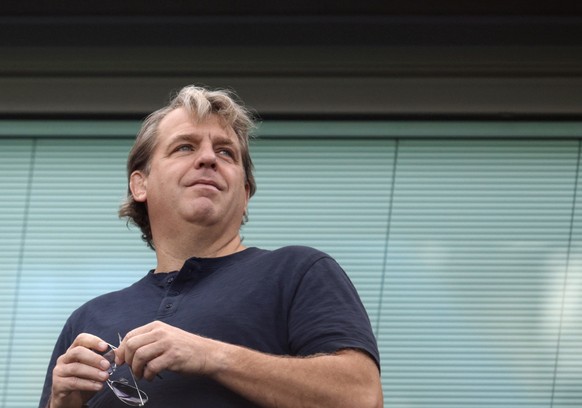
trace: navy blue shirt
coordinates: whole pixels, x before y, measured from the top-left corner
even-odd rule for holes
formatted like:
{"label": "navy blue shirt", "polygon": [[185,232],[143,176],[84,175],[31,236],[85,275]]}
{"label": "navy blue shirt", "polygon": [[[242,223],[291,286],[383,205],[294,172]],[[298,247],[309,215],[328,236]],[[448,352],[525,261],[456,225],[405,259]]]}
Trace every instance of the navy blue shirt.
{"label": "navy blue shirt", "polygon": [[[192,258],[186,261],[180,272],[155,274],[151,272],[130,287],[95,298],[76,310],[67,321],[57,342],[48,370],[40,406],[45,408],[50,392],[53,368],[57,358],[65,352],[77,335],[84,332],[93,334],[114,345],[118,343],[117,333],[124,335],[131,330],[153,321],[158,320],[196,334],[270,354],[293,356],[307,356],[319,353],[329,353],[350,347],[366,351],[379,365],[379,353],[367,314],[352,283],[338,264],[325,253],[306,247],[286,247],[273,251],[252,248],[221,258]],[[162,378],[150,382],[142,381],[138,384],[149,396],[148,407],[257,407],[214,381],[205,378],[184,376],[164,371]],[[126,407],[107,386],[88,402],[89,407]],[[122,365],[118,371],[128,368]]]}

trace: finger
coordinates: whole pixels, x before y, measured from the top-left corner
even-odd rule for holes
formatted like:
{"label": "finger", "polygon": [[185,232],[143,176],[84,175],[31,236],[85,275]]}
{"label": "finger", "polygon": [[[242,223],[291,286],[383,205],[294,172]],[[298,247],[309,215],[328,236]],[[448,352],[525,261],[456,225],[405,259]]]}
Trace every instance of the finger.
{"label": "finger", "polygon": [[157,339],[155,335],[150,332],[132,338],[126,341],[125,358],[126,363],[130,365],[135,374],[141,377],[143,367],[149,360],[155,356],[152,351]]}
{"label": "finger", "polygon": [[[134,364],[134,357],[136,352],[145,346],[158,341],[164,336],[167,328],[172,327],[160,321],[155,321],[142,326],[141,326],[127,333],[116,352],[116,363],[122,364],[124,362],[131,366],[132,370],[136,369],[141,377],[143,367],[147,362],[149,355],[143,354],[138,362]],[[157,356],[160,353],[155,353],[153,357]]]}
{"label": "finger", "polygon": [[101,355],[89,349],[82,346],[76,346],[78,347],[71,348],[63,355],[59,359],[61,363],[66,365],[76,363],[96,368],[103,370],[107,370],[110,366],[109,361]]}
{"label": "finger", "polygon": [[130,332],[122,341],[117,351],[120,356],[128,365],[133,365],[134,354],[138,349],[156,341],[159,335],[158,331],[151,323],[141,327]]}
{"label": "finger", "polygon": [[126,351],[124,345],[122,348],[121,344],[117,349],[114,350],[115,356],[115,364],[119,366],[125,363],[125,353]]}
{"label": "finger", "polygon": [[73,348],[79,346],[95,350],[102,352],[108,348],[108,344],[100,338],[94,335],[87,333],[80,333],[75,339],[69,348]]}
{"label": "finger", "polygon": [[64,393],[68,393],[72,392],[81,391],[94,392],[99,391],[103,388],[104,384],[103,382],[97,381],[76,377],[66,377],[60,379],[58,384],[56,384],[55,392]]}
{"label": "finger", "polygon": [[160,343],[154,342],[155,343],[150,343],[141,347],[136,350],[133,356],[131,367],[135,375],[139,378],[144,377],[151,380],[159,372],[166,368],[163,358],[159,358],[164,354],[164,350]]}
{"label": "finger", "polygon": [[168,362],[164,360],[163,354],[147,362],[143,367],[143,378],[151,382],[156,376],[162,378],[159,374],[162,370],[163,371],[168,368],[167,365]]}
{"label": "finger", "polygon": [[163,325],[163,323],[158,321],[154,321],[134,329],[127,333],[122,342],[122,343],[125,341],[137,336],[144,335],[142,334],[148,333],[155,329],[161,325]]}
{"label": "finger", "polygon": [[115,360],[116,364],[120,365],[126,362],[131,365],[131,360],[134,350],[128,348],[127,344],[129,340],[141,335],[141,334],[149,332],[149,324],[142,326],[137,328],[127,333],[121,341],[119,345],[115,351]]}
{"label": "finger", "polygon": [[60,378],[74,378],[100,382],[106,381],[109,376],[108,371],[77,362],[68,364],[57,364],[53,370],[54,376]]}

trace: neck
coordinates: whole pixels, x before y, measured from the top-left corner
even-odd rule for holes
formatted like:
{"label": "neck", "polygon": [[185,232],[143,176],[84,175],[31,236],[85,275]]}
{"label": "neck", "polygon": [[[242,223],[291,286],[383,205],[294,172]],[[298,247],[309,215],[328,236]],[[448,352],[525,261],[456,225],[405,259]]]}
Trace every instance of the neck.
{"label": "neck", "polygon": [[194,230],[173,233],[171,236],[155,239],[157,264],[155,272],[167,272],[180,269],[186,260],[192,257],[207,258],[212,258],[226,256],[241,251],[246,248],[242,245],[242,241],[238,229],[235,233],[227,234],[222,234],[216,238],[213,234],[211,230]]}

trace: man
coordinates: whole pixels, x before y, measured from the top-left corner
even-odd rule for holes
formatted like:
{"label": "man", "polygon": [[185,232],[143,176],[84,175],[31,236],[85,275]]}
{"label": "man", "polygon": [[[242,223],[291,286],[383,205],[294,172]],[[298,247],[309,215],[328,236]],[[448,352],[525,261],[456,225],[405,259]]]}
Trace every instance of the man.
{"label": "man", "polygon": [[[157,267],[131,287],[96,298],[76,310],[68,320],[56,344],[39,407],[108,407],[125,406],[118,396],[106,386],[115,366],[132,370],[139,384],[150,407],[381,407],[383,403],[379,374],[379,355],[367,315],[350,281],[338,265],[326,254],[307,247],[289,247],[271,251],[243,246],[239,228],[245,221],[248,203],[256,188],[248,145],[248,135],[253,123],[247,111],[226,93],[190,86],[181,90],[168,106],[155,112],[146,119],[128,158],[128,198],[119,212],[140,227],[144,239],[156,253]],[[112,345],[118,345],[114,360],[103,355]]]}

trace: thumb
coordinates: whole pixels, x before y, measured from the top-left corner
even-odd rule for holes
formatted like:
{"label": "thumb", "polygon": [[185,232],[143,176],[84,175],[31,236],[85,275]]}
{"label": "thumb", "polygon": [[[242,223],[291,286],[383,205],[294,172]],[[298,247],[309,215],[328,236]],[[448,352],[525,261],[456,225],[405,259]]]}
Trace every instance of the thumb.
{"label": "thumb", "polygon": [[114,351],[115,353],[115,364],[119,366],[125,363],[125,357],[124,359],[125,351],[125,347],[122,345],[121,345]]}

